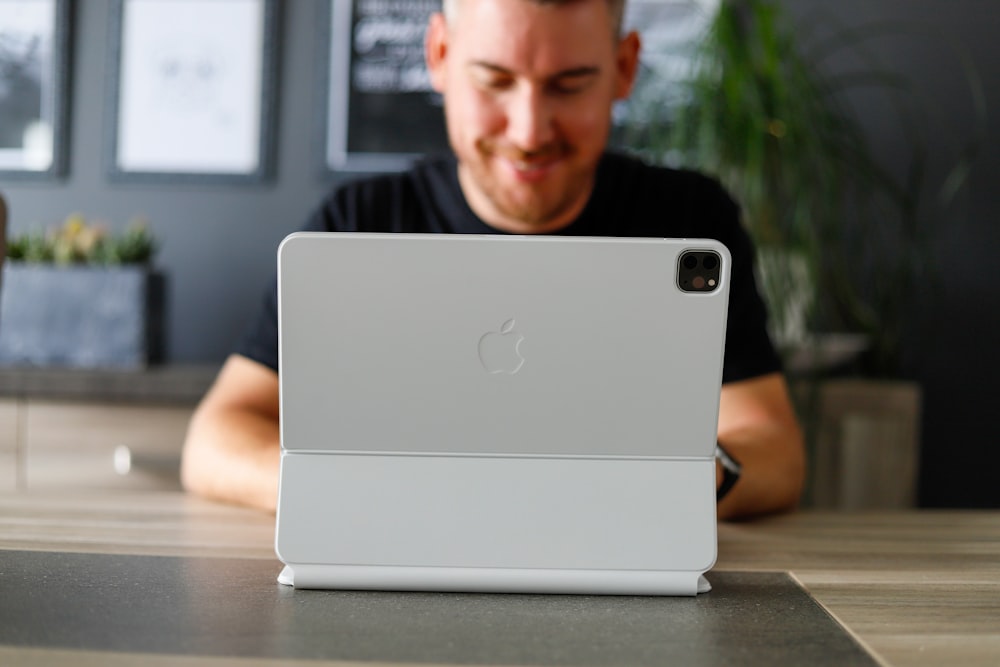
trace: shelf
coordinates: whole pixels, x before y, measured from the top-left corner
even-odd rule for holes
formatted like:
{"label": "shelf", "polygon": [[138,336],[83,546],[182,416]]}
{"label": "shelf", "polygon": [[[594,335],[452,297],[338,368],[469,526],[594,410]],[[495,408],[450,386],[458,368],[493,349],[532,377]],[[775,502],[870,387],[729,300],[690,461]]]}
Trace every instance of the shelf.
{"label": "shelf", "polygon": [[96,370],[37,368],[0,368],[0,398],[29,398],[79,400],[123,403],[194,405],[202,398],[218,372],[219,366],[212,364],[199,365],[161,365],[139,370]]}

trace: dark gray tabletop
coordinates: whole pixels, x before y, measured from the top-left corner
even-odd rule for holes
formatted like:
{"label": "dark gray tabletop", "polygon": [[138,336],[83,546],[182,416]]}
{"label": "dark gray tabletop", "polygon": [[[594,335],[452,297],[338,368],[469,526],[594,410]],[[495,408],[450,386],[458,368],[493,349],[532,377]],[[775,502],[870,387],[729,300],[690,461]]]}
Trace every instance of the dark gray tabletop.
{"label": "dark gray tabletop", "polygon": [[279,562],[266,560],[112,555],[16,551],[0,551],[0,645],[185,655],[464,664],[541,665],[876,665],[875,661],[787,573],[709,572],[714,591],[694,598],[299,591],[276,584]]}

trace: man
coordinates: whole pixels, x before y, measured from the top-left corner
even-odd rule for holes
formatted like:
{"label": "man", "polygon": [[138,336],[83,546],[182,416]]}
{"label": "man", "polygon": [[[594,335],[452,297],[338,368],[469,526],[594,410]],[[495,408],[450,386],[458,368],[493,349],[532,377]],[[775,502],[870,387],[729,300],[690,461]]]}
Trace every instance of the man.
{"label": "man", "polygon": [[[373,177],[338,189],[325,201],[307,226],[309,230],[603,235],[607,236],[714,237],[726,244],[733,256],[733,275],[718,437],[721,444],[743,468],[739,480],[719,503],[720,519],[788,510],[796,505],[804,479],[804,457],[801,436],[774,351],[766,335],[764,308],[753,284],[750,241],[740,227],[737,207],[714,181],[693,173],[649,167],[630,158],[605,153],[613,101],[627,96],[635,79],[640,45],[636,33],[619,36],[624,0],[449,0],[427,28],[426,55],[433,86],[443,94],[449,139],[456,158],[425,161],[405,173]],[[193,417],[184,450],[182,477],[187,489],[209,497],[275,510],[279,462],[276,291],[270,292],[260,318],[227,362]],[[716,478],[721,486],[724,476],[721,463]]]}

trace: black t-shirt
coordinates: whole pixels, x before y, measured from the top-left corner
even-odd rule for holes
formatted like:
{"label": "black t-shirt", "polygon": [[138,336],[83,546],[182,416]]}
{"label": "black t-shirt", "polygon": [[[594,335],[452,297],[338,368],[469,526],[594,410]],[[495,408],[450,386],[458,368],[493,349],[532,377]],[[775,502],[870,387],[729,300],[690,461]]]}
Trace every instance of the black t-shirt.
{"label": "black t-shirt", "polygon": [[[649,166],[636,159],[608,152],[599,165],[594,189],[584,210],[573,223],[559,231],[558,235],[637,237],[712,238],[724,243],[731,253],[732,265],[723,383],[746,379],[780,370],[780,362],[766,331],[766,310],[755,285],[752,266],[753,250],[751,241],[740,224],[738,207],[717,182],[696,172]],[[305,226],[304,231],[503,234],[480,220],[469,207],[460,189],[455,158],[439,158],[420,162],[408,171],[367,178],[338,187],[327,197]],[[277,370],[278,362],[277,321],[277,288],[275,279],[266,295],[261,311],[240,340],[235,352]]]}

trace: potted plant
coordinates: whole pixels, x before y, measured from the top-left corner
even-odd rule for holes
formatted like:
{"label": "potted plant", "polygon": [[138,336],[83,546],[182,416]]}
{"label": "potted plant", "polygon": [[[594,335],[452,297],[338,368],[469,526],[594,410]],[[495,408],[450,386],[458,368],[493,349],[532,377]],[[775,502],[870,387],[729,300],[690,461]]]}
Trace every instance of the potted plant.
{"label": "potted plant", "polygon": [[[856,346],[860,336],[866,343],[866,373],[882,377],[898,374],[902,313],[913,294],[913,279],[928,265],[931,250],[928,237],[934,221],[922,207],[928,197],[922,137],[905,79],[879,66],[865,46],[871,39],[902,27],[882,25],[853,29],[834,27],[821,36],[811,36],[774,0],[722,0],[716,3],[705,33],[690,45],[688,74],[679,81],[660,81],[661,95],[645,93],[630,114],[639,122],[626,122],[623,143],[661,161],[697,168],[717,176],[740,202],[746,226],[758,247],[758,277],[771,313],[772,335],[789,359],[816,346],[816,331],[837,332],[834,343]],[[902,180],[872,152],[860,122],[848,104],[847,94],[861,88],[875,89],[888,96],[915,156]],[[966,144],[939,191],[944,204],[962,187],[977,144]],[[830,73],[829,59],[849,54],[857,64],[848,71]],[[982,98],[977,78],[967,71],[974,99]]]}
{"label": "potted plant", "polygon": [[134,220],[121,233],[112,233],[106,225],[89,225],[81,215],[70,215],[61,226],[42,232],[31,232],[9,239],[0,300],[0,364],[11,366],[98,368],[142,368],[155,356],[159,342],[162,305],[159,276],[150,266],[158,246],[146,223]]}
{"label": "potted plant", "polygon": [[[757,274],[771,314],[773,335],[796,381],[796,394],[813,461],[811,501],[828,507],[867,502],[856,471],[879,469],[879,460],[908,459],[910,474],[897,476],[900,484],[911,484],[895,496],[913,502],[919,439],[920,386],[901,379],[900,344],[905,310],[919,292],[915,282],[928,274],[935,217],[962,187],[978,145],[974,138],[964,145],[931,204],[922,135],[906,80],[879,66],[866,47],[869,39],[905,28],[884,24],[852,29],[832,25],[821,37],[810,36],[775,0],[720,0],[704,33],[690,48],[688,74],[679,81],[661,81],[662,95],[646,93],[622,135],[623,143],[661,161],[696,168],[717,176],[741,204],[745,225],[758,246]],[[912,162],[902,178],[878,160],[846,95],[860,86],[886,95],[912,150]],[[866,379],[844,383],[821,382],[830,362],[863,352],[855,365]],[[966,70],[973,101],[983,121],[982,92],[974,71]],[[849,53],[850,71],[830,72],[829,58]],[[873,488],[891,483],[875,474]]]}

